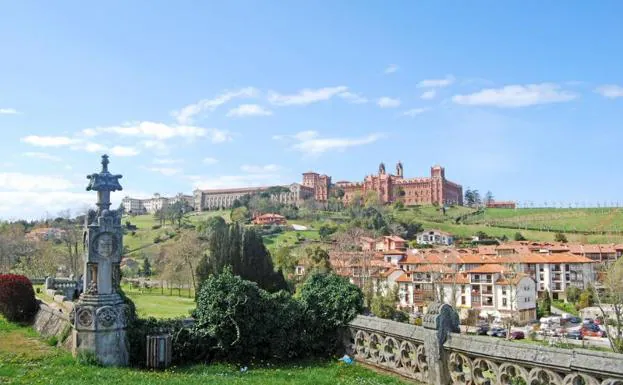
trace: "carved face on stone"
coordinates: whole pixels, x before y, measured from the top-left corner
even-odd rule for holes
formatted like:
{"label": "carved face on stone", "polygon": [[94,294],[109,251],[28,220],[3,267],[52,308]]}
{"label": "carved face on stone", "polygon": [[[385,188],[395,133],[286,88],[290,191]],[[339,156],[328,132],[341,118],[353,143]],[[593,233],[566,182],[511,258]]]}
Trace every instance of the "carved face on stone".
{"label": "carved face on stone", "polygon": [[113,255],[114,251],[114,243],[112,235],[107,233],[104,233],[98,237],[96,242],[97,252],[101,257],[107,258]]}

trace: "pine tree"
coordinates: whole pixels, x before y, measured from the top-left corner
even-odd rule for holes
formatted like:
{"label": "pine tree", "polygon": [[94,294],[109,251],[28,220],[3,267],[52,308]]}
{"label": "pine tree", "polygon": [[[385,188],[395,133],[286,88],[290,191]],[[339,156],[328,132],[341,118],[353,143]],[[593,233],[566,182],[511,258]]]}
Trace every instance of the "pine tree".
{"label": "pine tree", "polygon": [[142,272],[145,277],[148,277],[152,275],[152,272],[151,265],[148,258],[144,258],[143,263]]}

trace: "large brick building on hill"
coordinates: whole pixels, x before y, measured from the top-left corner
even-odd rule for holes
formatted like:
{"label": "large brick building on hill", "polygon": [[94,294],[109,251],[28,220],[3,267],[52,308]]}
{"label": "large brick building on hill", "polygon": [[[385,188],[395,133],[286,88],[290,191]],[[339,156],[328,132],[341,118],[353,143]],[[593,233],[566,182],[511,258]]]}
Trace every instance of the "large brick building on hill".
{"label": "large brick building on hill", "polygon": [[381,203],[391,203],[400,198],[405,205],[456,204],[463,205],[463,193],[462,186],[445,178],[445,169],[438,165],[431,167],[431,173],[429,177],[404,178],[403,164],[399,162],[396,166],[396,174],[387,174],[384,163],[380,164],[378,173],[366,176],[362,182],[353,182],[339,181],[334,184],[344,191],[344,200],[347,204],[357,195],[364,197],[370,191],[376,192]]}

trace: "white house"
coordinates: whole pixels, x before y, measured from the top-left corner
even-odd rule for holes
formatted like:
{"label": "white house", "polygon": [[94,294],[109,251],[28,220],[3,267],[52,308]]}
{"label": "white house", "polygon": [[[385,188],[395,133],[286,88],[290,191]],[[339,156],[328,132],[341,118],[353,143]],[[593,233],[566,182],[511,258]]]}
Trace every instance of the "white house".
{"label": "white house", "polygon": [[418,244],[429,245],[444,245],[448,246],[453,244],[454,240],[452,235],[446,232],[439,230],[434,229],[430,229],[416,235],[416,241]]}

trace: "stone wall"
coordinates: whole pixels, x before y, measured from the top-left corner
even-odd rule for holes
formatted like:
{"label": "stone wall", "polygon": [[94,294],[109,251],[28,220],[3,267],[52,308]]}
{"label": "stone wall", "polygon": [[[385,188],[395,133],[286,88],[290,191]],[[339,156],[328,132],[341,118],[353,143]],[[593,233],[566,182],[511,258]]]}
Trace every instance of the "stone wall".
{"label": "stone wall", "polygon": [[70,350],[73,344],[69,314],[62,310],[50,307],[49,305],[43,302],[40,302],[39,310],[35,316],[33,327],[39,334],[45,338],[57,337],[59,343],[67,349]]}
{"label": "stone wall", "polygon": [[[580,349],[558,349],[485,337],[464,335],[448,331],[446,338],[440,338],[444,333],[422,327],[371,317],[359,316],[351,322],[347,351],[359,360],[425,383],[437,385],[460,384],[523,384],[534,385],[541,384],[564,385],[623,385],[623,355]],[[442,328],[445,322],[437,322]]]}

